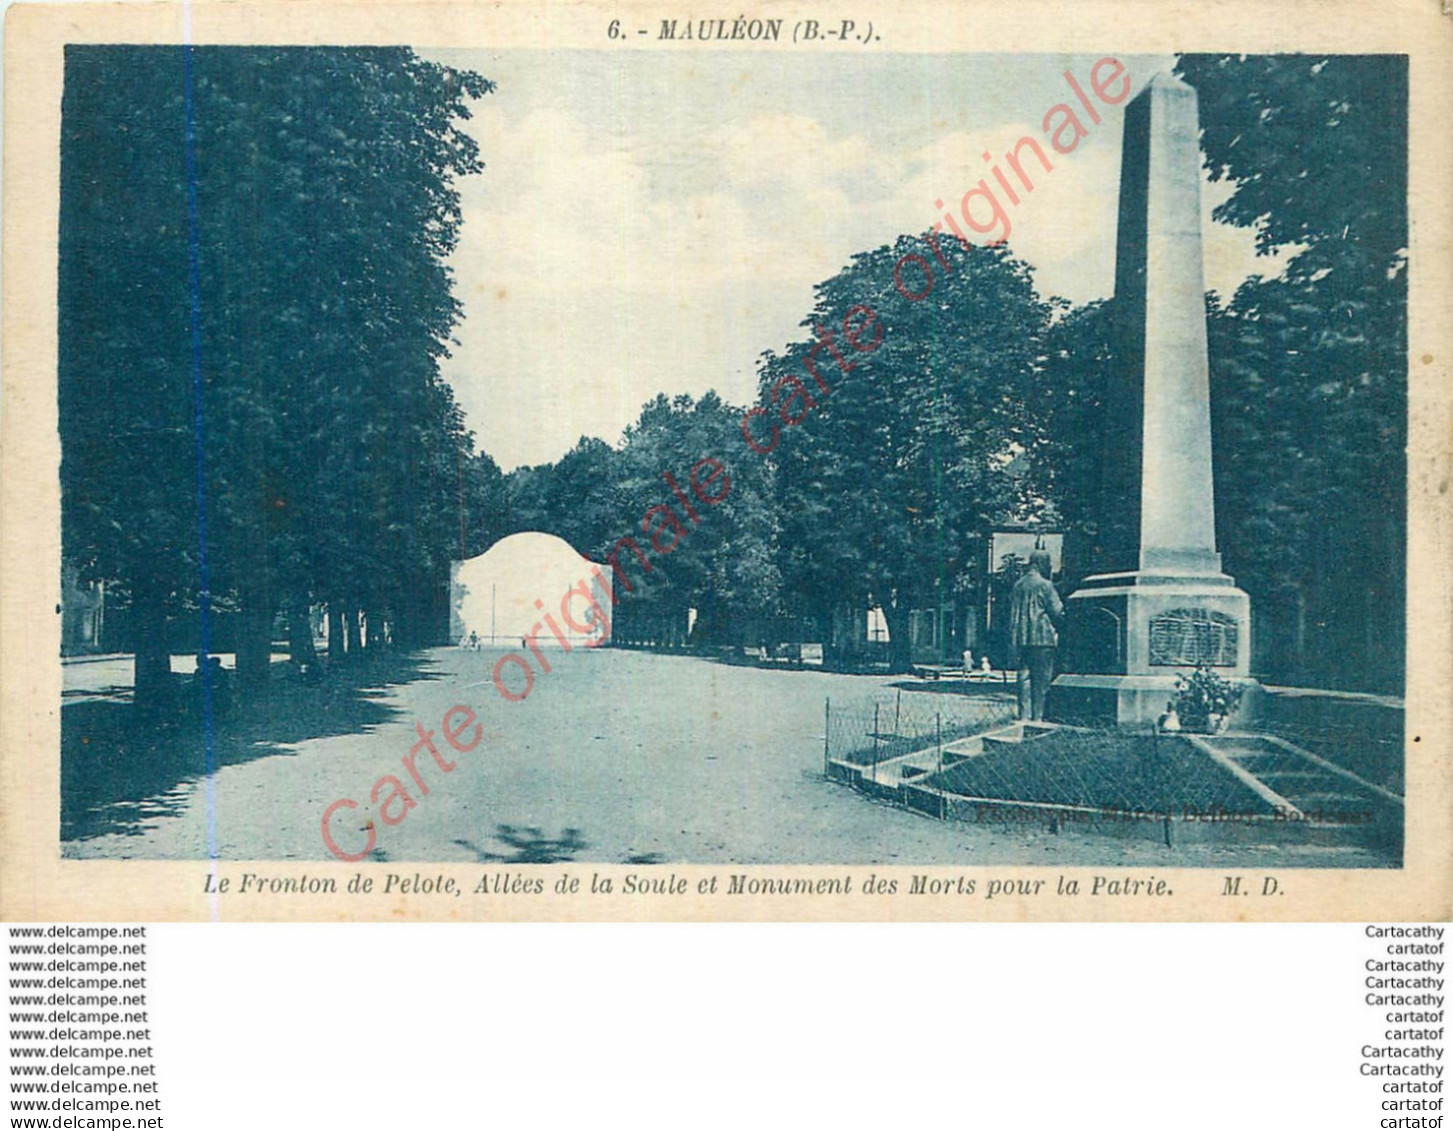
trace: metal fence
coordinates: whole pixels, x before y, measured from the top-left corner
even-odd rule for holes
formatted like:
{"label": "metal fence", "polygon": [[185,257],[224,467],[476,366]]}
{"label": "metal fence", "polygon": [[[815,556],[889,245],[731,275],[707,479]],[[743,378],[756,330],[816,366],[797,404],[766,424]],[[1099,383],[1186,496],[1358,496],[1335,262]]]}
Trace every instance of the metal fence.
{"label": "metal fence", "polygon": [[824,753],[826,759],[866,766],[974,734],[1013,720],[1016,705],[1002,698],[964,697],[926,693],[904,695],[900,690],[893,698],[845,707],[828,701],[825,706],[826,735]]}

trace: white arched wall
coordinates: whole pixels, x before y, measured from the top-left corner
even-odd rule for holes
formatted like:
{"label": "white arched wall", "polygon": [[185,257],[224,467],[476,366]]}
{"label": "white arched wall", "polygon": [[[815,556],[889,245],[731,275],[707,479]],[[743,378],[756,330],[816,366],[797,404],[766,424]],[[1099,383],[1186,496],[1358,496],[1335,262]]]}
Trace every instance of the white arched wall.
{"label": "white arched wall", "polygon": [[541,646],[559,646],[561,635],[572,645],[608,642],[610,631],[610,567],[592,562],[559,537],[538,532],[524,532],[503,538],[478,557],[454,563],[451,572],[451,641],[464,644],[474,632],[482,645],[519,646],[523,638],[535,633]]}

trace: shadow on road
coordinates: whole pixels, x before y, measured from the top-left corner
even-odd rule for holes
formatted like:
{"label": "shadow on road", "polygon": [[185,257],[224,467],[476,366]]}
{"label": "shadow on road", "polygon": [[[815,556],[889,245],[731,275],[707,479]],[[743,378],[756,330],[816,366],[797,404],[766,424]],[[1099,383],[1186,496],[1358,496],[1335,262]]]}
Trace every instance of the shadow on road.
{"label": "shadow on road", "polygon": [[944,678],[936,680],[925,680],[919,679],[896,682],[888,685],[892,689],[911,692],[996,699],[1015,694],[1016,684],[1012,681],[1002,682],[997,679],[984,681],[978,680],[968,681],[961,679]]}
{"label": "shadow on road", "polygon": [[482,849],[472,841],[461,839],[454,840],[455,844],[472,852],[480,863],[546,864],[572,861],[575,855],[588,846],[577,828],[565,828],[558,839],[548,837],[537,827],[523,828],[502,824],[497,826],[493,837],[507,845],[510,851],[499,853]]}
{"label": "shadow on road", "polygon": [[[564,827],[559,838],[548,837],[539,827],[531,826],[523,828],[506,824],[499,824],[492,838],[507,846],[508,851],[499,852],[488,850],[468,839],[455,839],[452,843],[471,852],[479,863],[542,864],[572,862],[578,853],[589,847],[579,829]],[[631,865],[659,864],[667,861],[661,853],[647,852],[626,856],[622,862]]]}
{"label": "shadow on road", "polygon": [[[140,714],[130,702],[95,699],[63,705],[61,716],[61,841],[76,841],[109,834],[141,834],[143,821],[177,813],[183,802],[176,787],[203,777],[207,764],[205,730],[184,680],[177,709],[162,715]],[[213,768],[291,753],[290,747],[310,739],[365,732],[393,719],[400,713],[382,701],[388,687],[441,677],[427,670],[425,658],[408,654],[389,654],[358,660],[329,671],[317,684],[306,685],[290,675],[286,664],[276,664],[267,698],[237,704],[214,724]]]}

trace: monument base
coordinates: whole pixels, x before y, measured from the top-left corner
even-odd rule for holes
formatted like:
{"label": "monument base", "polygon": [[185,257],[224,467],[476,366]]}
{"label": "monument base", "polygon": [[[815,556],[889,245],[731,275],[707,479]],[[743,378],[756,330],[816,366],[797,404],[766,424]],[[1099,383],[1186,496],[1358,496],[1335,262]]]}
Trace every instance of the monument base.
{"label": "monument base", "polygon": [[[1046,711],[1051,720],[1089,725],[1115,725],[1127,727],[1152,726],[1161,717],[1176,690],[1174,675],[1089,675],[1065,674],[1054,679]],[[1259,682],[1249,677],[1228,677],[1229,681],[1242,687],[1244,694],[1228,725],[1235,727],[1247,726],[1257,717],[1262,694]]]}
{"label": "monument base", "polygon": [[[1249,678],[1250,646],[1250,600],[1225,574],[1181,574],[1144,572],[1090,576],[1067,600],[1061,664],[1064,673],[1053,684],[1047,709],[1055,719],[1112,722],[1122,725],[1153,723],[1164,713],[1175,690],[1176,678],[1205,665],[1222,677],[1252,689],[1258,685]],[[1245,694],[1238,717],[1252,710],[1256,695]]]}

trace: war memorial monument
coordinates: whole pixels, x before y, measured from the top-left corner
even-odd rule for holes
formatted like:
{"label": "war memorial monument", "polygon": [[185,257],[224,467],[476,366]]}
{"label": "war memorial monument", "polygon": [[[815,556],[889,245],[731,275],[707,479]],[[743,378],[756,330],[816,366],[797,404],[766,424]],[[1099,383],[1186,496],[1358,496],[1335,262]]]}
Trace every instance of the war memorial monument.
{"label": "war memorial monument", "polygon": [[1122,724],[1150,723],[1166,708],[1178,673],[1202,664],[1249,683],[1250,600],[1222,570],[1216,543],[1200,203],[1197,95],[1193,88],[1169,74],[1156,75],[1127,108],[1124,128],[1114,293],[1118,369],[1104,411],[1101,509],[1093,551],[1093,572],[1069,598],[1062,668],[1051,699],[1051,710],[1065,717],[1109,717]]}

